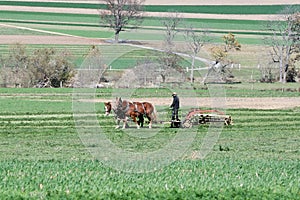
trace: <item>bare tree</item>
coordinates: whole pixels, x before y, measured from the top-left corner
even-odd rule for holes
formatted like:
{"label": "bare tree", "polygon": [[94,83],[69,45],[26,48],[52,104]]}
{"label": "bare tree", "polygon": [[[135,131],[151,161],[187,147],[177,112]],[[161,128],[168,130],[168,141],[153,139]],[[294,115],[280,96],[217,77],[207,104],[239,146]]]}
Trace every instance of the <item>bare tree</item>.
{"label": "bare tree", "polygon": [[[206,82],[208,78],[212,73],[219,77],[222,81],[226,82],[227,80],[227,78],[226,77],[229,71],[227,71],[227,66],[229,65],[230,61],[227,59],[228,53],[223,50],[222,48],[215,46],[210,49],[211,53],[211,56],[214,58],[215,62],[213,62],[211,66],[210,65],[207,73],[204,77],[202,83],[204,83]],[[212,78],[215,80],[216,78],[219,79],[216,77]]]}
{"label": "bare tree", "polygon": [[148,86],[158,85],[159,80],[157,80],[158,75],[159,77],[159,73],[157,70],[157,63],[155,63],[150,60],[145,60],[137,63],[137,65],[133,68],[125,70],[125,72],[122,76],[118,81],[115,86],[118,88],[126,87],[131,88],[150,87]]}
{"label": "bare tree", "polygon": [[27,79],[29,78],[27,75],[28,70],[28,66],[30,61],[29,55],[28,57],[26,50],[26,46],[18,43],[14,44],[9,47],[9,55],[6,64],[8,75],[10,71],[11,76],[8,76],[10,81],[10,84],[13,84],[15,88],[16,87],[24,87],[29,80]]}
{"label": "bare tree", "polygon": [[260,83],[261,82],[268,83],[271,83],[275,81],[275,74],[278,74],[276,73],[275,72],[277,68],[273,62],[266,62],[268,63],[261,64],[259,68],[259,69],[261,73]]}
{"label": "bare tree", "polygon": [[153,60],[146,58],[148,59],[138,61],[136,67],[134,68],[135,74],[138,80],[138,85],[143,86],[149,86],[158,85],[160,81],[158,77],[160,76],[160,73],[158,69],[158,63],[154,62],[153,61]]}
{"label": "bare tree", "polygon": [[203,83],[205,83],[209,75],[214,71],[216,75],[220,76],[221,81],[228,82],[230,82],[233,77],[232,70],[227,66],[229,66],[234,63],[233,62],[232,60],[228,58],[228,55],[231,50],[241,50],[241,45],[238,41],[233,34],[229,33],[228,34],[223,36],[224,47],[223,48],[215,46],[216,47],[211,48],[211,56],[214,58],[215,62],[209,67],[208,71],[203,80]]}
{"label": "bare tree", "polygon": [[174,46],[174,40],[177,33],[179,32],[178,27],[182,20],[182,18],[179,13],[175,12],[176,13],[170,13],[169,16],[168,16],[161,21],[163,22],[161,22],[166,29],[165,30],[165,47],[167,50],[168,51],[172,51],[172,49]]}
{"label": "bare tree", "polygon": [[192,62],[191,65],[191,69],[190,80],[192,84],[194,81],[194,71],[195,59],[197,55],[200,51],[203,46],[210,41],[210,38],[208,36],[208,32],[206,31],[202,31],[204,32],[197,33],[191,25],[191,27],[185,30],[185,34],[184,35],[187,42],[188,47],[191,51]]}
{"label": "bare tree", "polygon": [[170,13],[167,17],[163,19],[161,23],[162,23],[165,28],[165,38],[164,42],[165,42],[164,48],[164,52],[161,53],[158,57],[158,61],[161,65],[160,72],[163,82],[165,82],[167,76],[171,71],[175,69],[176,70],[181,71],[181,68],[179,64],[182,59],[178,54],[176,54],[175,46],[174,41],[176,34],[179,32],[178,27],[182,20],[181,16],[177,13]]}
{"label": "bare tree", "polygon": [[160,75],[162,79],[162,82],[166,82],[166,79],[169,74],[173,71],[175,70],[182,73],[183,71],[180,65],[181,61],[183,60],[178,54],[168,51],[164,52],[162,52],[158,57],[158,61],[160,64],[160,70],[159,68]]}
{"label": "bare tree", "polygon": [[26,47],[27,46],[17,43],[16,44],[10,45],[9,48],[8,56],[6,57],[2,57],[1,62],[0,78],[2,83],[0,84],[4,87],[30,87],[31,82],[30,81],[31,73],[28,67],[30,64],[30,57],[27,52]]}
{"label": "bare tree", "polygon": [[102,53],[98,46],[94,45],[92,45],[84,56],[85,58],[81,65],[80,69],[79,69],[75,79],[74,87],[103,87],[103,86],[101,82],[106,79],[104,79],[103,74],[106,69],[107,69],[107,65],[105,64],[104,63],[104,59],[102,55]]}
{"label": "bare tree", "polygon": [[129,23],[132,25],[136,25],[136,26],[140,24],[142,20],[143,10],[143,5],[145,1],[146,0],[101,0],[105,2],[106,6],[106,10],[100,11],[100,17],[102,21],[106,24],[108,24],[110,28],[114,29],[115,35],[115,42],[119,42],[119,33],[124,30],[124,26],[125,28]]}
{"label": "bare tree", "polygon": [[70,52],[65,50],[64,51],[58,52],[56,53],[55,58],[56,61],[54,62],[52,66],[53,66],[55,70],[53,74],[51,76],[51,86],[54,87],[68,87],[72,85],[72,79],[75,75],[74,65],[73,64],[70,59],[72,57]]}
{"label": "bare tree", "polygon": [[275,21],[270,21],[267,25],[267,30],[273,34],[265,38],[265,43],[271,46],[270,55],[274,63],[278,63],[279,69],[279,82],[286,82],[286,78],[288,70],[290,65],[291,59],[291,55],[297,52],[299,48],[300,42],[299,44],[300,36],[300,12],[293,7],[287,7],[282,11],[279,19]]}

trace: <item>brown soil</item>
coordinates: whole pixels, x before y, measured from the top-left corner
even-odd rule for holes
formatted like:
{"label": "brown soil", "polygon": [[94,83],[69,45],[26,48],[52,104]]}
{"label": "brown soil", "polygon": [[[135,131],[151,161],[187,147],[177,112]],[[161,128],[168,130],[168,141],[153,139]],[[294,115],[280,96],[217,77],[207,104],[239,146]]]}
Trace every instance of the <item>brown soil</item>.
{"label": "brown soil", "polygon": [[[229,98],[225,98],[218,101],[217,99],[218,104],[214,103],[217,100],[213,98],[181,98],[181,105],[187,106],[191,106],[197,108],[205,107],[206,108],[217,108],[228,109],[239,108],[262,109],[285,109],[299,107],[300,105],[300,97],[287,97],[253,98],[245,98],[231,97]],[[132,99],[132,101],[149,101],[155,105],[166,106],[166,107],[170,105],[172,101],[172,97],[168,98],[152,98],[136,99]],[[108,100],[100,99],[96,102],[105,102]]]}

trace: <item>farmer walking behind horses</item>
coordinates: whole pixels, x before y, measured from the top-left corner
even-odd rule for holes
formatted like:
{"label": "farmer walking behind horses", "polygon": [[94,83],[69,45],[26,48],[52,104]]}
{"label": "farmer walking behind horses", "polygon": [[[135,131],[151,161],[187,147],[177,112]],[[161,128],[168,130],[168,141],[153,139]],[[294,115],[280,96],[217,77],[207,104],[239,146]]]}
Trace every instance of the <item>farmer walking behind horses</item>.
{"label": "farmer walking behind horses", "polygon": [[180,106],[179,105],[180,101],[179,103],[179,99],[176,93],[177,92],[173,92],[172,97],[173,95],[173,101],[171,105],[170,104],[170,108],[172,108],[172,120],[175,120],[176,118],[176,121],[179,121],[178,115],[178,111]]}

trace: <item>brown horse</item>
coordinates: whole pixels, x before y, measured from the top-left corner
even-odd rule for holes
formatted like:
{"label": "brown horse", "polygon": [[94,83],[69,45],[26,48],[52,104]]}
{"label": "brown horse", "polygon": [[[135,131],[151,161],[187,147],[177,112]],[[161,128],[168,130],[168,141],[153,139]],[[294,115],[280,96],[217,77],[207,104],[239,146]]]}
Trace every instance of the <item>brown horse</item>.
{"label": "brown horse", "polygon": [[111,102],[104,102],[105,116],[107,116],[111,113],[112,107],[112,106]]}
{"label": "brown horse", "polygon": [[127,127],[126,126],[128,117],[131,117],[132,119],[135,123],[137,127],[138,128],[143,127],[144,117],[145,115],[149,121],[149,128],[152,128],[152,125],[156,118],[156,113],[155,108],[151,103],[147,102],[132,102],[125,100],[120,99],[122,98],[116,98],[116,100],[113,107],[111,102],[104,103],[105,105],[106,115],[108,115],[111,111],[112,110],[114,111],[117,119],[117,127],[115,128],[119,128],[119,124],[122,119],[123,123],[123,128]]}

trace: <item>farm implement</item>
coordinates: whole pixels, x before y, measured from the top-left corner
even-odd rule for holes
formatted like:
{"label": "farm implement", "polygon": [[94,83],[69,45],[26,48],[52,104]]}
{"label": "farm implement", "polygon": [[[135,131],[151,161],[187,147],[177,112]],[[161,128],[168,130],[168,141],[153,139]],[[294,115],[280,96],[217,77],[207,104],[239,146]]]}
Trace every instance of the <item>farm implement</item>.
{"label": "farm implement", "polygon": [[232,125],[233,123],[232,119],[230,115],[224,115],[226,114],[222,112],[217,110],[209,110],[193,109],[186,115],[182,123],[181,122],[182,127],[187,128],[189,128],[193,126],[194,125],[198,125],[205,124],[213,122],[217,122],[224,123],[224,125]]}
{"label": "farm implement", "polygon": [[211,123],[213,122],[218,123],[224,123],[226,126],[234,124],[231,116],[217,110],[209,110],[195,109],[191,109],[185,116],[182,121],[180,120],[172,120],[168,122],[171,124],[171,128],[181,128],[179,127],[186,128],[190,128],[193,126],[201,125]]}

